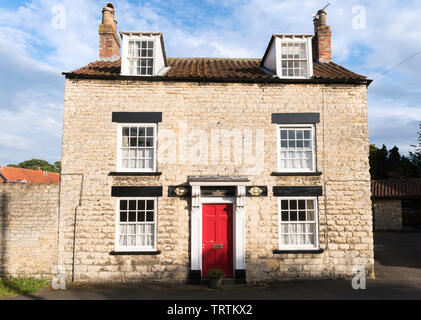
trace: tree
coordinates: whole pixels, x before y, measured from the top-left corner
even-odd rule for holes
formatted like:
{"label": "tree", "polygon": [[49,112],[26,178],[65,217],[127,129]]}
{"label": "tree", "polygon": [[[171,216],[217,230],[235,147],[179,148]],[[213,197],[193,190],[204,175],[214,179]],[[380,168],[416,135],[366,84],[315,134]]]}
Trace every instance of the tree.
{"label": "tree", "polygon": [[397,172],[399,171],[400,164],[401,160],[401,156],[399,152],[399,148],[396,146],[393,147],[393,148],[389,150],[388,155],[388,159],[389,169],[394,171]]}
{"label": "tree", "polygon": [[61,163],[62,162],[58,161],[53,164],[51,164],[44,160],[36,159],[32,159],[20,163],[16,165],[17,164],[9,164],[8,167],[22,168],[26,169],[37,170],[39,167],[41,171],[46,171],[59,173],[61,170]]}
{"label": "tree", "polygon": [[371,179],[389,179],[396,178],[400,179],[421,178],[421,123],[420,121],[417,141],[419,145],[410,145],[415,149],[409,152],[409,156],[404,156],[400,155],[398,147],[395,146],[388,151],[384,144],[380,150],[374,145],[370,145],[370,155],[369,159],[370,163],[370,169]]}
{"label": "tree", "polygon": [[54,167],[56,168],[57,172],[61,172],[61,161],[58,161],[54,163]]}
{"label": "tree", "polygon": [[370,159],[369,157],[370,165],[370,170],[371,178],[377,180],[383,179],[387,179],[388,177],[388,151],[385,145],[383,145],[381,149],[378,148],[374,145],[370,145]]}
{"label": "tree", "polygon": [[410,178],[414,178],[417,177],[417,169],[409,157],[403,156],[402,155],[400,169],[402,177],[406,179]]}
{"label": "tree", "polygon": [[411,161],[414,165],[416,167],[415,172],[416,170],[416,177],[421,177],[421,123],[420,121],[419,127],[419,131],[417,132],[418,136],[417,143],[418,141],[418,146],[416,145],[412,145],[410,146],[414,148],[414,151],[413,152],[409,152],[409,156]]}

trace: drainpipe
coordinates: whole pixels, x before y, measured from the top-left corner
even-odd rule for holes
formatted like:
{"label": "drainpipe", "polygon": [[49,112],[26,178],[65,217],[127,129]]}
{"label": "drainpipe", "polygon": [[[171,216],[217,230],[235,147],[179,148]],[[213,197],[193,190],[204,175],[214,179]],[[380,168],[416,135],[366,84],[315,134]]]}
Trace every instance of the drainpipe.
{"label": "drainpipe", "polygon": [[84,174],[75,174],[82,177],[80,190],[79,203],[77,207],[76,205],[74,216],[74,229],[73,246],[73,250],[72,269],[72,282],[74,282],[75,272],[75,263],[76,249],[77,223],[77,211],[82,205],[83,186],[84,184]]}
{"label": "drainpipe", "polygon": [[[61,176],[77,176],[81,177],[81,184],[80,189],[79,202],[77,206],[75,207],[74,212],[74,221],[73,225],[74,229],[73,236],[73,246],[72,267],[72,282],[74,282],[75,274],[75,265],[76,247],[77,225],[77,211],[82,205],[83,188],[84,182],[84,174],[61,174]],[[59,230],[58,243],[60,240],[60,218],[61,206],[60,195],[59,197],[59,216],[58,218]],[[59,254],[58,252],[57,259],[57,265],[59,265]],[[60,183],[60,193],[61,195],[61,181]],[[59,244],[58,246],[58,251],[59,249]]]}

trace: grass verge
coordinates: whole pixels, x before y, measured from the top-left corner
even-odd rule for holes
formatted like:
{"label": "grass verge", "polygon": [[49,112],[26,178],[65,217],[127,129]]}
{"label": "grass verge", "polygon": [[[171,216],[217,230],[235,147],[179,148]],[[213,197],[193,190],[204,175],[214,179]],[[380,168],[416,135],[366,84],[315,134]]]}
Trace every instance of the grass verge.
{"label": "grass verge", "polygon": [[49,285],[49,281],[44,279],[26,278],[15,278],[11,277],[9,278],[0,278],[0,299],[2,298],[21,295],[29,294],[38,291],[43,288]]}

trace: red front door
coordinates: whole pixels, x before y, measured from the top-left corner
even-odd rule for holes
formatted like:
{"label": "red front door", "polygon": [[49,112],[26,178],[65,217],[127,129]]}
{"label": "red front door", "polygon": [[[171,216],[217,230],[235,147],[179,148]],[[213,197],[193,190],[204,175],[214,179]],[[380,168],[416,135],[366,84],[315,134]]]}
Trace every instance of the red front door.
{"label": "red front door", "polygon": [[202,273],[205,278],[209,269],[215,268],[222,269],[225,273],[225,277],[232,278],[233,276],[233,204],[203,204],[203,226],[202,239],[203,243],[202,260]]}

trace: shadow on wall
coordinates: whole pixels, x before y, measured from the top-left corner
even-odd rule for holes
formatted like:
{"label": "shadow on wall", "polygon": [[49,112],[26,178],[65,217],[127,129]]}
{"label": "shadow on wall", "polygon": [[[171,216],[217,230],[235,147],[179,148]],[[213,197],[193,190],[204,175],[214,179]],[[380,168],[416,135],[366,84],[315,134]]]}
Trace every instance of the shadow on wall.
{"label": "shadow on wall", "polygon": [[0,276],[5,276],[7,269],[6,263],[7,245],[7,239],[8,215],[9,217],[8,207],[9,199],[7,193],[3,192],[0,197],[0,226],[1,230],[0,231],[1,235],[0,250]]}

